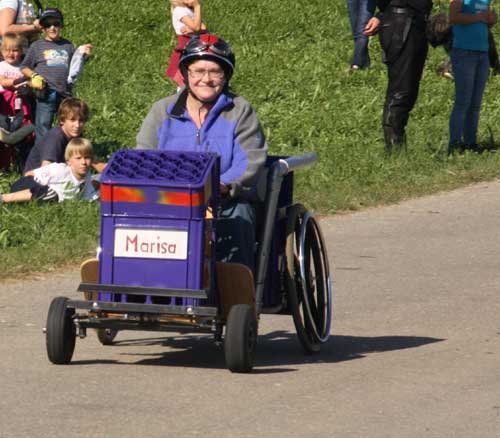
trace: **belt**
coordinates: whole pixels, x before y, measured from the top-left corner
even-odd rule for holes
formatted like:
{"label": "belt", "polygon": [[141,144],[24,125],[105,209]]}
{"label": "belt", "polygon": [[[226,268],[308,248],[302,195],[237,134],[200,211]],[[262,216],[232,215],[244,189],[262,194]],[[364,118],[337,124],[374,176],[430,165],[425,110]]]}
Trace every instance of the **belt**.
{"label": "belt", "polygon": [[414,15],[414,10],[411,9],[406,7],[391,7],[389,8],[390,12],[398,14],[403,14]]}
{"label": "belt", "polygon": [[405,7],[392,7],[392,6],[388,8],[388,11],[394,14],[402,14],[407,15],[410,17],[425,21],[427,21],[429,15],[422,12],[415,11],[413,8]]}

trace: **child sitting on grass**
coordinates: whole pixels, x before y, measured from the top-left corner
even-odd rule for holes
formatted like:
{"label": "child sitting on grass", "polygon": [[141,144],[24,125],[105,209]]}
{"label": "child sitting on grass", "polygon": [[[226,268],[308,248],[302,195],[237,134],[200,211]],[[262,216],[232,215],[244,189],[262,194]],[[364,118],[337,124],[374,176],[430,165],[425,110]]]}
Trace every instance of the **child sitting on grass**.
{"label": "child sitting on grass", "polygon": [[84,138],[73,138],[68,144],[65,153],[66,163],[53,163],[33,170],[12,184],[11,192],[6,194],[0,194],[0,203],[25,202],[34,200],[47,201],[83,200],[93,201],[99,198],[97,183],[93,182],[90,175],[90,167],[92,162],[93,150],[90,141]]}
{"label": "child sitting on grass", "polygon": [[[72,95],[72,88],[68,81],[70,66],[74,52],[74,46],[69,40],[62,38],[61,34],[63,26],[63,16],[60,10],[55,8],[50,8],[43,11],[39,20],[45,39],[38,40],[31,45],[21,65],[21,70],[26,77],[31,79],[36,96],[36,108],[35,121],[36,143],[40,142],[51,127],[61,101],[65,98]],[[90,55],[92,47],[89,43],[83,46],[86,56]]]}
{"label": "child sitting on grass", "polygon": [[[65,150],[69,141],[73,138],[80,137],[87,121],[89,117],[89,108],[85,101],[74,97],[70,97],[63,100],[58,111],[59,126],[53,128],[47,133],[43,139],[34,146],[29,155],[24,170],[25,173],[35,168],[44,166],[54,162],[61,163],[65,163]],[[91,166],[98,172],[102,172],[106,164],[94,161]]]}
{"label": "child sitting on grass", "polygon": [[166,72],[166,76],[174,80],[180,87],[184,86],[184,81],[182,75],[179,70],[179,63],[182,50],[189,41],[192,36],[206,32],[206,26],[202,21],[201,12],[201,8],[199,0],[170,0],[172,19],[172,23],[178,39],[178,43],[171,56],[168,67]]}

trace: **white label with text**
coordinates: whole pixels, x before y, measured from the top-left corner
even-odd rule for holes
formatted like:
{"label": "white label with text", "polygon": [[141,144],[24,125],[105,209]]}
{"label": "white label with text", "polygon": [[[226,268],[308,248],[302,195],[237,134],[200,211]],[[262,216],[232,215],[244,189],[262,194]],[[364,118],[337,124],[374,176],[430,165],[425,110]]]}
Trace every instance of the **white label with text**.
{"label": "white label with text", "polygon": [[158,230],[123,228],[116,228],[115,233],[114,256],[119,257],[147,258],[160,259],[178,259],[183,260],[187,259],[188,231],[168,230]]}

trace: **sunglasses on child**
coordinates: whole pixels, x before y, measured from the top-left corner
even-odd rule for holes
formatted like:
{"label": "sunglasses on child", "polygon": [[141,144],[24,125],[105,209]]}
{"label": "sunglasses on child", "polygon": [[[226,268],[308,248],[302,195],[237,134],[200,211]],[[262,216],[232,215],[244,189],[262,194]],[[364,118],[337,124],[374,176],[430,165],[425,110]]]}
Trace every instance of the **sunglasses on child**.
{"label": "sunglasses on child", "polygon": [[44,29],[47,29],[53,26],[58,28],[62,27],[62,22],[58,20],[46,20],[41,24]]}

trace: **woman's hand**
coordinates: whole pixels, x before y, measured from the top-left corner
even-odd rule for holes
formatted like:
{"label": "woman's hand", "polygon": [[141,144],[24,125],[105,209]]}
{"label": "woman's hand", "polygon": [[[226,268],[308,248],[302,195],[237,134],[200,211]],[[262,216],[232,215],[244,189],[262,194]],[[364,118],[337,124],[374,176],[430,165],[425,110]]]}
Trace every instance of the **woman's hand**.
{"label": "woman's hand", "polygon": [[230,186],[227,185],[221,182],[220,185],[220,192],[221,196],[226,196],[228,195],[230,190]]}
{"label": "woman's hand", "polygon": [[377,17],[372,17],[367,23],[364,29],[363,34],[369,36],[375,35],[378,31],[380,26],[380,21]]}

